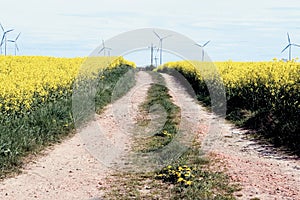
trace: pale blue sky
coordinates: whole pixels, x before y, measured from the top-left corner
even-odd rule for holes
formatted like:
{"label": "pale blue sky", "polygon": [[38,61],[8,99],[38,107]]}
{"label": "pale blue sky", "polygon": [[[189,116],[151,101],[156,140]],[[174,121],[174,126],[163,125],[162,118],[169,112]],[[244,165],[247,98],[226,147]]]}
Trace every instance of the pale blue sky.
{"label": "pale blue sky", "polygon": [[[21,55],[44,55],[65,57],[88,56],[94,49],[100,45],[102,39],[107,40],[121,33],[141,28],[150,28],[154,27],[171,30],[182,34],[199,43],[204,43],[208,40],[212,40],[205,49],[210,58],[215,61],[232,59],[238,61],[242,60],[246,61],[269,60],[275,57],[280,58],[287,58],[288,52],[281,54],[281,50],[287,45],[286,31],[290,33],[292,42],[300,44],[300,0],[254,0],[250,1],[232,0],[223,1],[219,0],[197,1],[187,0],[183,1],[157,0],[148,1],[136,0],[112,0],[108,1],[90,0],[81,1],[77,0],[28,0],[24,1],[16,0],[0,0],[0,21],[5,29],[12,28],[16,29],[7,38],[12,39],[20,32],[22,32],[18,43]],[[295,47],[292,52],[294,57],[300,57],[300,48]],[[8,51],[13,54],[13,46],[9,45]]]}

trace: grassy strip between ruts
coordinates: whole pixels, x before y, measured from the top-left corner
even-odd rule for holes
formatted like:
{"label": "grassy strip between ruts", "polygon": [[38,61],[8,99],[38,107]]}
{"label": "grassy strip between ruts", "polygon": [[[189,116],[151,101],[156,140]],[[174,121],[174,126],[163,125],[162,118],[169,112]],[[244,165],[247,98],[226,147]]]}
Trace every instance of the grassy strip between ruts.
{"label": "grassy strip between ruts", "polygon": [[[192,147],[191,147],[181,155],[179,159],[172,161],[162,169],[150,172],[118,172],[107,178],[107,180],[110,184],[101,188],[105,193],[104,199],[203,199],[234,199],[233,192],[238,190],[237,186],[230,184],[228,177],[222,173],[208,171],[209,160],[199,156],[200,144],[194,142]],[[151,74],[154,81],[148,92],[147,100],[141,106],[141,112],[146,115],[149,114],[151,105],[158,104],[163,104],[162,107],[166,109],[167,118],[161,132],[154,132],[147,140],[134,140],[134,144],[133,151],[145,152],[154,151],[168,144],[176,136],[178,129],[178,121],[180,114],[180,108],[173,104],[167,88],[164,86],[164,82],[162,76],[158,74]],[[143,118],[138,121],[137,126],[145,126],[149,124],[149,119]],[[168,106],[163,106],[165,104]]]}
{"label": "grassy strip between ruts", "polygon": [[151,131],[154,133],[150,133],[148,137],[145,137],[141,140],[134,142],[136,151],[147,152],[155,151],[169,144],[175,136],[178,130],[178,125],[180,121],[180,108],[173,103],[169,94],[168,89],[165,85],[164,78],[156,73],[152,73],[152,77],[154,81],[149,90],[147,95],[147,99],[140,107],[140,111],[145,117],[146,115],[146,120],[140,120],[139,124],[143,127],[149,126],[150,121],[148,115],[151,113],[156,112],[161,119],[156,120],[159,121],[163,121],[160,130],[156,130],[157,128]]}
{"label": "grassy strip between ruts", "polygon": [[[0,179],[1,179],[18,172],[24,161],[24,158],[28,158],[28,155],[32,155],[37,153],[45,147],[57,142],[59,142],[64,138],[74,132],[74,121],[72,113],[72,93],[62,88],[63,93],[55,92],[49,97],[49,101],[36,105],[37,109],[31,111],[23,116],[15,114],[15,115],[4,116],[0,115]],[[101,111],[103,107],[112,101],[112,97],[114,93],[114,100],[125,94],[134,84],[134,74],[131,67],[126,65],[121,65],[118,67],[101,71],[99,75],[98,84],[97,91],[95,95],[95,101],[96,111]],[[126,83],[119,92],[116,86],[119,80]],[[125,74],[127,75],[126,81],[121,79]]]}

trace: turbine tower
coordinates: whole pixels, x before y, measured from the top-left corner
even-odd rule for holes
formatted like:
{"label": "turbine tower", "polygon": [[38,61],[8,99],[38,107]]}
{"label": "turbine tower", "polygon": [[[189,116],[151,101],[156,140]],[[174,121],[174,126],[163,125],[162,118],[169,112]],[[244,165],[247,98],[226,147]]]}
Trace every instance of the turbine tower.
{"label": "turbine tower", "polygon": [[162,44],[163,40],[173,35],[168,35],[164,37],[160,37],[155,31],[154,29],[153,32],[159,39],[160,43],[160,50],[159,48],[160,52],[160,65],[162,65]]}
{"label": "turbine tower", "polygon": [[1,53],[2,55],[2,47],[3,43],[5,46],[5,54],[6,56],[7,44],[7,39],[6,35],[10,32],[14,30],[15,29],[6,30],[6,32],[1,23],[0,24],[1,28],[3,32],[3,35],[0,43]]}
{"label": "turbine tower", "polygon": [[14,49],[15,53],[16,56],[16,52],[19,51],[18,44],[17,46],[17,41],[21,33],[19,33],[15,39],[16,40],[8,40],[6,41],[16,44],[14,45],[15,47],[15,51]]}
{"label": "turbine tower", "polygon": [[150,47],[147,48],[150,48],[150,56],[151,66],[155,66],[153,64],[153,52],[156,47],[152,45],[154,44],[152,42]]}
{"label": "turbine tower", "polygon": [[155,58],[155,67],[157,67],[157,61],[158,59],[156,55],[155,56],[154,60]]}
{"label": "turbine tower", "polygon": [[102,46],[103,46],[99,51],[98,53],[101,53],[103,51],[105,57],[106,55],[106,49],[108,49],[109,51],[108,52],[108,56],[110,56],[110,49],[111,50],[113,49],[110,48],[105,46],[104,40],[102,38]]}
{"label": "turbine tower", "polygon": [[292,45],[293,46],[300,47],[300,45],[292,43],[291,42],[290,38],[289,33],[287,33],[288,41],[288,45],[280,52],[283,53],[288,47],[289,49],[289,61],[291,61],[291,52],[292,54],[291,50]]}
{"label": "turbine tower", "polygon": [[204,61],[204,49],[203,49],[210,41],[211,40],[208,41],[202,45],[196,43],[195,45],[199,46],[200,48],[201,46],[202,54],[202,61]]}

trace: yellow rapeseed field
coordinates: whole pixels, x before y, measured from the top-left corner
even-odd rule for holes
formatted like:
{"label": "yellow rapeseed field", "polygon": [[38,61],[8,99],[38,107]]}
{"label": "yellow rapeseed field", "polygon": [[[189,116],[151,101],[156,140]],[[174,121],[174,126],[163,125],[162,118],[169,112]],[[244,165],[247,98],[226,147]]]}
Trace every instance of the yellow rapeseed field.
{"label": "yellow rapeseed field", "polygon": [[[279,101],[295,99],[292,103],[292,106],[296,106],[300,109],[300,105],[296,97],[299,97],[300,89],[300,63],[294,62],[284,62],[275,60],[268,62],[235,62],[231,61],[210,63],[205,64],[200,62],[187,61],[169,62],[159,68],[173,68],[190,77],[194,76],[199,82],[204,81],[204,78],[208,79],[213,77],[208,76],[216,71],[210,67],[214,65],[227,91],[227,96],[244,95],[245,100],[250,96],[261,94],[261,97],[267,98],[273,102],[273,107]],[[259,99],[259,96],[255,97]]]}
{"label": "yellow rapeseed field", "polygon": [[[298,142],[300,138],[300,67],[300,63],[293,60],[288,62],[281,61],[274,59],[273,61],[265,62],[235,62],[231,61],[210,63],[193,61],[185,61],[169,62],[158,68],[158,71],[162,70],[175,69],[187,79],[194,89],[199,98],[206,104],[210,104],[209,90],[210,91],[222,91],[226,92],[227,117],[237,122],[258,130],[277,144],[284,144],[298,151],[300,146]],[[209,83],[210,87],[208,92],[207,83]],[[220,103],[221,106],[225,104]]]}
{"label": "yellow rapeseed field", "polygon": [[[116,83],[124,73],[131,72],[135,64],[126,60],[122,57],[99,57],[77,58],[60,58],[36,56],[0,56],[0,164],[0,178],[13,171],[22,164],[22,158],[32,152],[34,152],[42,147],[54,142],[60,141],[60,139],[72,132],[75,128],[75,121],[79,119],[83,121],[87,119],[89,113],[82,112],[79,117],[73,111],[73,97],[77,90],[78,85],[89,89],[90,83],[97,83],[96,92],[92,98],[95,100],[95,111],[100,110],[111,101],[112,92]],[[128,84],[122,88],[122,92],[126,92],[135,81],[128,81]]]}
{"label": "yellow rapeseed field", "polygon": [[[98,69],[106,66],[108,60],[107,57],[83,58],[60,58],[37,56],[0,56],[0,110],[5,111],[16,111],[29,109],[31,105],[37,98],[41,101],[44,101],[52,91],[56,91],[62,88],[61,93],[66,89],[71,89],[72,83],[79,73],[87,70],[89,74],[93,70],[96,74]],[[128,64],[134,67],[134,63],[125,60],[121,57],[110,57],[109,61],[112,61],[108,67],[118,66],[121,64]]]}

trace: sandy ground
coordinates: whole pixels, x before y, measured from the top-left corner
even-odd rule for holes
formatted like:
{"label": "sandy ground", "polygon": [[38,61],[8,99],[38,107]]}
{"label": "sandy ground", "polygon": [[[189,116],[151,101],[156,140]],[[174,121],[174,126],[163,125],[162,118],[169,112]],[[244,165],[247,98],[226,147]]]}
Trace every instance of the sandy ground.
{"label": "sandy ground", "polygon": [[[129,93],[117,101],[109,105],[101,115],[95,115],[95,119],[73,137],[45,151],[46,156],[41,156],[25,166],[22,174],[13,178],[9,178],[0,183],[0,199],[65,199],[101,199],[102,192],[99,188],[110,183],[104,181],[106,177],[115,170],[113,166],[125,164],[122,158],[128,153],[130,147],[131,129],[135,122],[139,104],[144,101],[148,87],[152,81],[150,76],[144,72],[138,72],[137,77],[137,84]],[[263,199],[288,199],[295,200],[300,199],[300,163],[299,158],[290,157],[276,152],[272,147],[263,146],[247,138],[246,131],[237,128],[208,112],[193,99],[184,88],[172,77],[168,75],[163,75],[175,103],[181,107],[181,119],[180,128],[183,132],[182,138],[185,145],[190,145],[193,138],[184,133],[194,132],[203,143],[203,150],[214,159],[218,160],[212,169],[216,170],[223,170],[228,174],[232,181],[241,184],[243,189],[236,193],[237,199],[250,199],[256,197]]]}

